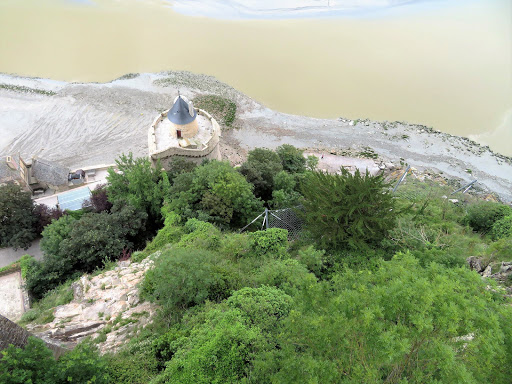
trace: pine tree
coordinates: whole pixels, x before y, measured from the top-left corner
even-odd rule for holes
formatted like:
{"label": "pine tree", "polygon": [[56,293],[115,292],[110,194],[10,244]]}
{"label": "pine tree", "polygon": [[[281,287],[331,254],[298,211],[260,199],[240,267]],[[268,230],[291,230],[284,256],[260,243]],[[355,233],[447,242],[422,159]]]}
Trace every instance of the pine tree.
{"label": "pine tree", "polygon": [[364,248],[378,245],[385,237],[394,224],[395,216],[393,211],[394,203],[391,195],[388,191],[388,186],[382,175],[372,176],[367,172],[363,175],[357,170],[354,175],[342,168],[340,174],[328,174],[320,171],[309,173],[302,184],[301,188],[305,199],[304,205],[305,209],[304,217],[306,228],[324,248]]}

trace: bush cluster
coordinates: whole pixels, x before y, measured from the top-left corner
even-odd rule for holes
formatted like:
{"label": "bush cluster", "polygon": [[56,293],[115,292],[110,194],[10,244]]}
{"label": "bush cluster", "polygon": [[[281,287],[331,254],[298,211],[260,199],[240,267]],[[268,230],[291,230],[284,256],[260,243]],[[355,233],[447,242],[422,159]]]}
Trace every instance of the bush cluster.
{"label": "bush cluster", "polygon": [[[483,255],[495,260],[511,259],[510,207],[489,203],[472,204],[469,198],[456,205],[447,201],[443,187],[408,182],[404,189],[411,192],[407,199],[391,195],[383,177],[343,171],[336,176],[314,171],[315,161],[305,159],[301,150],[285,145],[273,151],[259,149],[250,152],[248,161],[237,170],[225,162],[209,161],[197,166],[177,159],[167,173],[150,166],[146,160],[124,156],[117,162],[122,173],[111,172],[105,194],[113,207],[60,217],[44,228],[42,245],[46,255],[42,263],[24,260],[28,284],[37,280],[43,289],[31,288],[40,299],[22,321],[44,322],[52,320],[54,306],[70,300],[69,281],[46,293],[49,289],[83,271],[90,271],[130,247],[137,250],[137,240],[151,238],[144,250],[134,253],[133,261],[151,257],[154,263],[141,284],[141,297],[157,303],[160,309],[152,324],[138,331],[121,351],[101,358],[87,346],[64,359],[65,367],[45,358],[43,352],[30,352],[48,363],[48,373],[42,373],[38,363],[13,348],[1,367],[13,383],[13,371],[25,382],[38,382],[38,376],[59,383],[66,374],[71,382],[162,383],[425,383],[509,383],[512,372],[512,309],[498,288],[464,266],[467,255]],[[290,207],[301,203],[305,228],[299,241],[289,242],[287,230],[274,228],[262,232],[250,227],[248,233],[230,232],[247,224],[266,207]],[[83,373],[76,370],[78,356],[87,360]],[[144,231],[146,217],[158,224]],[[100,367],[93,373],[89,364]]]}

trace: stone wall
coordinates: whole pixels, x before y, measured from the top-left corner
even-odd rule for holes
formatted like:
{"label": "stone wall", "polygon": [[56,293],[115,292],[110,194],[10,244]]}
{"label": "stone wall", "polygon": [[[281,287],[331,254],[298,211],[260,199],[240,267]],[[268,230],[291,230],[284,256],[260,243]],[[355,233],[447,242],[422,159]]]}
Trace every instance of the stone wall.
{"label": "stone wall", "polygon": [[205,158],[220,160],[220,151],[218,147],[219,141],[220,141],[221,131],[220,127],[216,120],[206,111],[199,109],[198,113],[208,118],[212,124],[212,136],[207,142],[203,144],[202,148],[193,149],[189,149],[178,147],[172,147],[159,151],[156,150],[156,145],[155,126],[159,123],[167,116],[168,111],[163,112],[162,114],[155,119],[148,132],[148,145],[150,158],[154,161],[160,160],[165,168],[172,157],[179,156],[186,157],[200,161]]}
{"label": "stone wall", "polygon": [[[11,344],[15,346],[20,348],[24,348],[27,343],[29,336],[33,336],[23,328],[1,315],[0,316],[0,351],[5,349]],[[63,354],[66,350],[59,346],[46,342],[46,344],[52,351],[55,357],[57,358]]]}

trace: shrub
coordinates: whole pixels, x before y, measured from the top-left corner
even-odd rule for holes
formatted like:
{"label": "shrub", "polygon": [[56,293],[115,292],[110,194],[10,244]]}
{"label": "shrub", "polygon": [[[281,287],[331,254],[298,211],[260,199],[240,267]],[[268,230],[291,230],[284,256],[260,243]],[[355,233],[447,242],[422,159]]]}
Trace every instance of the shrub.
{"label": "shrub", "polygon": [[250,375],[252,361],[256,353],[266,350],[267,344],[259,328],[251,327],[239,310],[220,307],[207,312],[204,321],[192,330],[189,337],[182,337],[175,342],[179,345],[172,359],[167,363],[167,367],[163,374],[153,381],[153,384],[173,383],[186,384],[235,383],[248,382]]}
{"label": "shrub", "polygon": [[287,260],[273,260],[263,265],[254,273],[253,282],[256,286],[272,286],[280,289],[291,296],[296,295],[307,286],[316,283],[316,277],[307,270],[305,266],[301,264],[296,260],[292,259]]}
{"label": "shrub", "polygon": [[0,379],[3,384],[20,384],[24,383],[45,384],[49,384],[51,375],[52,376],[56,368],[56,363],[51,352],[42,340],[32,336],[29,336],[26,348],[19,348],[11,345],[1,352],[2,357],[0,360]]}
{"label": "shrub", "polygon": [[288,242],[287,238],[288,234],[287,230],[279,228],[271,228],[265,231],[257,231],[250,234],[250,246],[254,255],[260,257],[270,255],[274,257],[285,257],[288,246]]}
{"label": "shrub", "polygon": [[298,260],[304,265],[313,273],[319,278],[322,274],[322,270],[324,266],[325,260],[325,250],[317,250],[311,245],[298,251]]}
{"label": "shrub", "polygon": [[326,283],[309,286],[304,294],[294,299],[294,310],[283,321],[283,330],[277,340],[281,348],[273,350],[270,355],[261,355],[262,360],[277,362],[278,367],[269,382],[289,383],[304,382],[327,383],[379,383],[383,382],[406,383],[505,383],[510,381],[509,353],[512,343],[509,323],[512,313],[511,307],[503,304],[503,299],[486,287],[489,283],[467,268],[449,268],[433,263],[424,268],[410,255],[401,255],[382,263],[376,271],[346,272],[334,277],[331,284]]}
{"label": "shrub", "polygon": [[83,383],[106,384],[110,382],[107,367],[107,363],[106,359],[100,356],[96,347],[89,343],[82,342],[69,352],[60,357],[57,364],[57,373],[53,379],[53,383]]}
{"label": "shrub", "polygon": [[109,377],[106,371],[106,362],[91,345],[82,342],[72,350],[61,356],[59,360],[55,361],[51,351],[41,339],[30,336],[25,348],[18,348],[11,345],[6,350],[2,351],[2,359],[0,359],[0,376],[2,384],[19,384],[23,383],[42,384],[88,383],[105,384],[109,382]]}
{"label": "shrub", "polygon": [[[182,226],[179,225],[181,220],[180,216],[173,212],[165,213],[165,219],[163,228],[159,230],[157,234],[146,247],[143,252],[139,253],[136,262],[140,261],[152,253],[156,252],[158,250],[162,249],[165,245],[177,243],[185,232]],[[132,260],[134,260],[132,256]]]}
{"label": "shrub", "polygon": [[43,204],[37,204],[34,209],[35,221],[35,225],[34,227],[37,234],[41,234],[46,226],[50,224],[53,221],[58,219],[63,216],[63,212],[58,208],[51,208]]}
{"label": "shrub", "polygon": [[254,185],[254,190],[255,196],[259,197],[266,201],[270,200],[272,196],[272,191],[274,188],[274,179],[278,173],[282,172],[283,167],[279,156],[274,152],[272,150],[260,148],[256,148],[249,152],[247,160],[239,169],[240,173],[245,177],[247,181]]}
{"label": "shrub", "polygon": [[497,240],[508,237],[512,237],[512,214],[501,219],[496,221],[493,225],[490,232],[491,236],[494,240]]}
{"label": "shrub", "polygon": [[484,234],[490,231],[493,225],[498,221],[508,215],[512,214],[512,208],[502,204],[491,202],[483,201],[469,206],[467,210],[467,214],[464,220],[464,222],[468,224],[476,231]]}
{"label": "shrub", "polygon": [[303,155],[303,151],[298,149],[292,145],[284,144],[276,149],[277,154],[281,160],[282,164],[284,170],[290,173],[303,173],[306,169],[306,159]]}
{"label": "shrub", "polygon": [[218,302],[229,296],[231,291],[237,288],[236,274],[230,270],[231,266],[225,263],[219,255],[208,250],[170,249],[162,252],[155,262],[154,268],[146,273],[142,286],[142,295],[151,300],[159,302],[162,306],[166,314],[178,318],[185,309],[202,303],[206,300]]}
{"label": "shrub", "polygon": [[287,294],[278,288],[266,286],[256,288],[251,288],[247,287],[235,292],[227,301],[227,305],[231,308],[239,309],[244,317],[248,319],[250,324],[257,326],[265,332],[274,331],[279,321],[283,318],[287,316],[291,309],[292,302],[292,298]]}
{"label": "shrub", "polygon": [[156,359],[148,353],[140,354],[131,354],[121,352],[114,355],[106,355],[107,366],[106,369],[110,378],[110,382],[116,384],[142,384],[149,383],[152,378],[157,374]]}
{"label": "shrub", "polygon": [[189,219],[184,226],[184,234],[177,245],[178,247],[187,248],[199,248],[212,250],[216,250],[220,247],[221,234],[218,228],[210,223],[205,222],[195,219]]}
{"label": "shrub", "polygon": [[110,212],[112,207],[112,203],[108,199],[107,188],[107,184],[98,184],[95,188],[91,193],[91,197],[89,201],[84,204],[89,207],[90,207],[93,212],[98,213],[105,211]]}
{"label": "shrub", "polygon": [[37,235],[34,226],[35,219],[33,202],[29,193],[23,191],[18,185],[8,185],[0,186],[0,247],[8,247],[28,249]]}
{"label": "shrub", "polygon": [[305,211],[303,215],[306,228],[322,247],[333,248],[366,248],[379,245],[393,226],[395,221],[394,202],[382,175],[372,176],[367,172],[362,176],[357,169],[354,175],[350,174],[347,170],[341,169],[341,175],[318,172],[310,172],[301,186],[305,200],[304,205]]}

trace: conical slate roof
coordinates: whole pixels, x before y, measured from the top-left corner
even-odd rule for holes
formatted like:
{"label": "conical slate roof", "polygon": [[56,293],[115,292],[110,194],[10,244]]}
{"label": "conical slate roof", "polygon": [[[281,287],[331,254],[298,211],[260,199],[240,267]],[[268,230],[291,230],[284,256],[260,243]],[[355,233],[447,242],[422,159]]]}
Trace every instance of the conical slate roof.
{"label": "conical slate roof", "polygon": [[179,95],[173,106],[168,113],[168,118],[172,123],[180,125],[184,125],[189,123],[195,120],[197,116],[197,113],[194,109],[193,117],[189,112],[189,106],[187,102]]}

